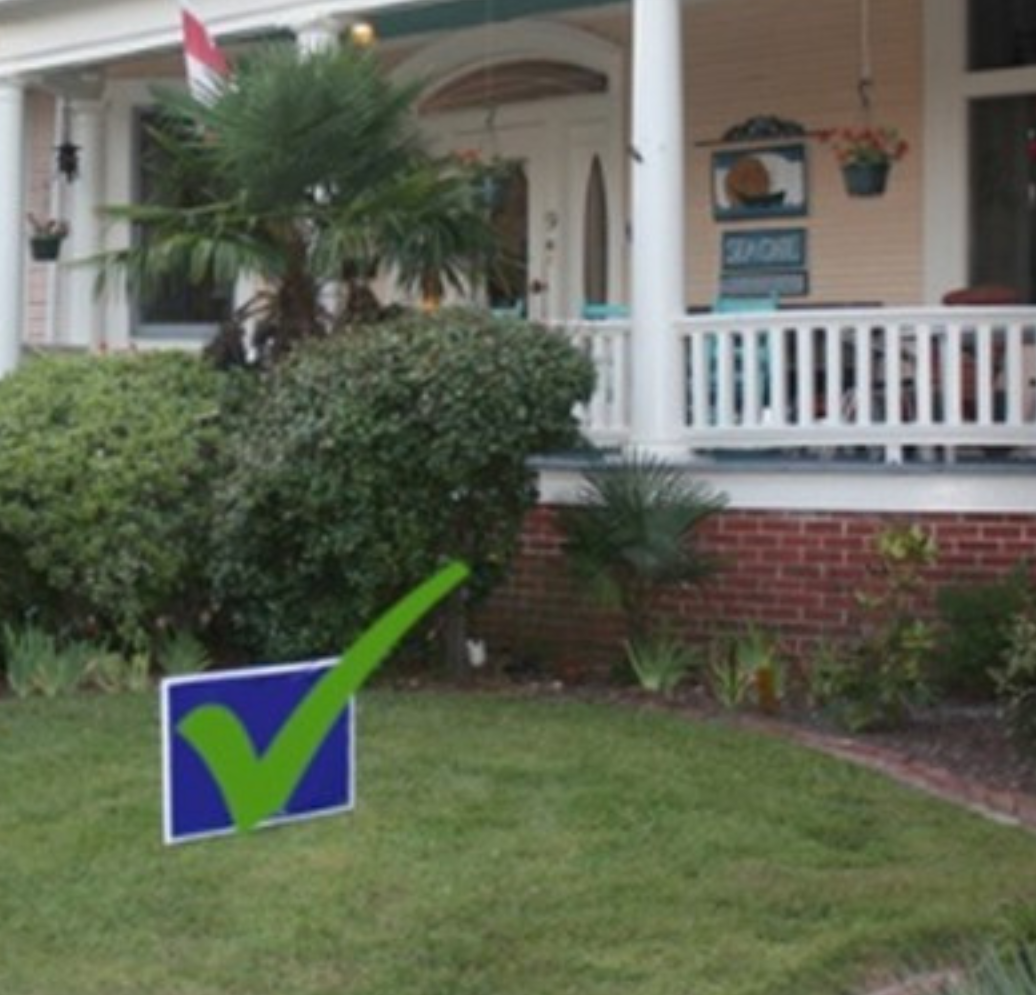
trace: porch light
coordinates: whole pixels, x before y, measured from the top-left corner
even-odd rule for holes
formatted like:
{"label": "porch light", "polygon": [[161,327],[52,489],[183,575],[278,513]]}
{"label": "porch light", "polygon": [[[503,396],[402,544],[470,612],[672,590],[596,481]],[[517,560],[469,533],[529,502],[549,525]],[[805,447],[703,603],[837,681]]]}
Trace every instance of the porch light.
{"label": "porch light", "polygon": [[79,178],[79,160],[80,146],[67,139],[55,148],[57,172],[70,183]]}
{"label": "porch light", "polygon": [[365,48],[371,46],[376,40],[376,34],[372,24],[365,21],[359,21],[352,24],[349,29],[349,35],[351,43],[358,47]]}

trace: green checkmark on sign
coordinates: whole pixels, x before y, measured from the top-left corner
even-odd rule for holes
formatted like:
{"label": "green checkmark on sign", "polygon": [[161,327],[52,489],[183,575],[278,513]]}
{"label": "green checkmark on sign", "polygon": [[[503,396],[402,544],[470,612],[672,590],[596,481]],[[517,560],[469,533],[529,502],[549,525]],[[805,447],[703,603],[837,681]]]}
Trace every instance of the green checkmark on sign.
{"label": "green checkmark on sign", "polygon": [[469,577],[470,570],[459,562],[448,565],[386,611],[312,688],[284,723],[261,757],[257,756],[251,737],[239,718],[223,705],[202,705],[187,714],[176,729],[202,758],[219,788],[234,825],[241,831],[251,829],[286,806],[331,727],[354,695],[407,632],[437,604]]}

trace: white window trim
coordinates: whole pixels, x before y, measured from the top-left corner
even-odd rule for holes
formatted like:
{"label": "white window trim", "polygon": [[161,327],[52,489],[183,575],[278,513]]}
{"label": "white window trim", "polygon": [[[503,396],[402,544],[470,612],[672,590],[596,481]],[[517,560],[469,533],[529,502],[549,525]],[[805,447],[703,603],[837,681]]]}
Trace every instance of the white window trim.
{"label": "white window trim", "polygon": [[967,66],[967,28],[968,0],[925,0],[925,125],[924,208],[925,300],[937,304],[945,292],[968,283],[970,197],[968,165],[968,112],[970,101],[976,98],[1036,94],[1036,66],[969,73]]}

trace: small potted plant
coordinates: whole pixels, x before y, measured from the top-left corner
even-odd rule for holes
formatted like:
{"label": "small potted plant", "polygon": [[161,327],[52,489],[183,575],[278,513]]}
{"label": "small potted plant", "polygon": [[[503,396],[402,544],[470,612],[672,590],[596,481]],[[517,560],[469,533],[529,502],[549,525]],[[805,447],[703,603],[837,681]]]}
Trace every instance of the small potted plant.
{"label": "small potted plant", "polygon": [[851,196],[876,196],[884,194],[891,165],[904,157],[908,150],[908,144],[894,127],[837,128],[823,133],[823,140],[830,144],[841,167],[847,193]]}
{"label": "small potted plant", "polygon": [[505,199],[510,184],[521,170],[521,160],[494,155],[487,158],[479,149],[465,149],[453,153],[456,164],[470,176],[474,187],[485,207],[492,212],[500,208]]}
{"label": "small potted plant", "polygon": [[49,262],[57,260],[60,254],[61,244],[69,232],[69,227],[66,221],[59,219],[42,219],[32,213],[27,214],[30,230],[30,247],[33,260]]}

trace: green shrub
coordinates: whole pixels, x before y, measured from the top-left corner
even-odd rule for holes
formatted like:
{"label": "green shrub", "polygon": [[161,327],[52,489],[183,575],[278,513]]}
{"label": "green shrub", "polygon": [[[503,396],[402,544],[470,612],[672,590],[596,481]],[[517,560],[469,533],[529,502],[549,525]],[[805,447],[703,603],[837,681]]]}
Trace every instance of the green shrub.
{"label": "green shrub", "polygon": [[991,672],[1001,666],[1008,645],[1012,621],[1034,595],[1033,587],[1027,564],[1019,564],[1009,575],[992,583],[961,585],[944,588],[938,592],[937,603],[942,627],[933,678],[940,688],[951,693],[975,697],[990,698],[996,692]]}
{"label": "green shrub", "polygon": [[857,732],[898,726],[905,722],[913,707],[927,699],[928,689],[924,677],[925,666],[935,645],[934,626],[918,615],[924,586],[923,570],[935,562],[938,552],[935,540],[918,525],[886,527],[875,537],[873,561],[867,566],[871,578],[866,586],[855,593],[862,636],[825,661],[821,670],[811,682],[815,700],[838,722]]}
{"label": "green shrub", "polygon": [[588,360],[555,334],[522,322],[502,321],[472,310],[446,310],[434,315],[405,315],[392,322],[357,328],[324,342],[308,344],[274,373],[248,432],[236,437],[231,468],[219,491],[217,585],[246,649],[276,657],[337,650],[381,609],[427,577],[445,556],[471,564],[481,590],[498,577],[513,553],[524,514],[534,502],[534,485],[526,460],[533,454],[571,445],[577,438],[572,405],[588,398],[594,377]]}
{"label": "green shrub", "polygon": [[1030,612],[1023,612],[1016,616],[1009,629],[1007,646],[1002,667],[994,671],[992,675],[999,695],[1004,704],[1008,727],[1013,737],[1025,748],[1031,752],[1036,751],[1036,615]]}
{"label": "green shrub", "polygon": [[219,418],[220,376],[194,358],[170,353],[111,357],[57,357],[34,360],[0,382],[0,619],[30,618],[49,631],[109,639],[122,646],[144,648],[155,620],[162,617],[192,625],[208,605],[205,575],[216,447],[220,439]]}

